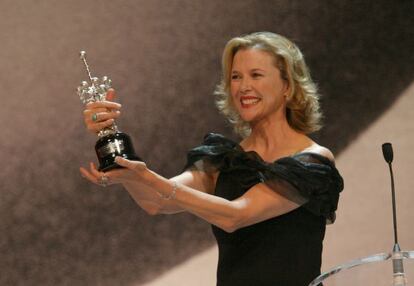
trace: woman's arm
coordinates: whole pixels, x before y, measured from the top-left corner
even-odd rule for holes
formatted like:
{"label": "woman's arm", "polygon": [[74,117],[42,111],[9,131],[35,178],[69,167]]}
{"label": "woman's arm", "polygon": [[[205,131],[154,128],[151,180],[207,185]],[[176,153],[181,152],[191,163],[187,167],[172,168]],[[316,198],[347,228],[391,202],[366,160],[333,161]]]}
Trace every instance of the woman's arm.
{"label": "woman's arm", "polygon": [[288,212],[300,206],[288,200],[269,188],[264,184],[258,184],[253,187],[241,197],[232,201],[195,189],[196,185],[190,186],[183,184],[178,180],[173,179],[169,180],[147,169],[145,164],[141,162],[125,160],[119,157],[115,160],[119,165],[123,166],[136,174],[128,178],[124,178],[124,181],[138,181],[160,194],[161,204],[174,204],[175,206],[194,214],[228,232],[232,232],[238,229]]}
{"label": "woman's arm", "polygon": [[[90,171],[87,170],[81,167],[80,169],[81,175],[96,184],[100,185],[99,180],[103,175],[110,176],[110,180],[111,184],[116,183],[122,183],[125,188],[137,204],[150,215],[163,214],[172,214],[186,211],[173,200],[167,200],[154,188],[137,180],[131,179],[131,176],[136,177],[135,172],[129,171],[126,169],[116,170],[106,173],[99,172],[94,164],[90,162]],[[215,175],[193,169],[189,169],[181,174],[170,179],[180,184],[207,193],[214,193],[214,179]]]}
{"label": "woman's arm", "polygon": [[[149,186],[139,182],[126,182],[122,184],[137,204],[146,211],[149,215],[164,214],[173,214],[185,211],[175,200],[167,200],[155,189]],[[194,170],[187,170],[181,174],[170,179],[179,184],[193,188],[205,193],[214,193],[214,187],[213,176],[203,172]]]}
{"label": "woman's arm", "polygon": [[150,180],[148,179],[152,187],[165,196],[173,196],[173,200],[176,205],[189,212],[228,232],[232,232],[240,228],[247,226],[281,215],[299,207],[299,205],[283,197],[262,183],[254,186],[242,196],[232,201],[206,193],[197,190],[187,186],[179,184],[175,185],[175,183],[152,172]]}

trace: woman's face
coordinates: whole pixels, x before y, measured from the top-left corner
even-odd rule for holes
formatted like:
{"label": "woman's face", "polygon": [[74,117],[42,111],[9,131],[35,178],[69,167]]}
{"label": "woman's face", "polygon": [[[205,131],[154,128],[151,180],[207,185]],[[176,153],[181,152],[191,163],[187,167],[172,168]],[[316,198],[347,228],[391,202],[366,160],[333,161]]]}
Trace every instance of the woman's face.
{"label": "woman's face", "polygon": [[234,106],[243,120],[247,122],[254,123],[263,119],[270,118],[276,116],[284,115],[284,111],[286,103],[285,95],[288,90],[288,85],[286,81],[281,78],[279,69],[275,65],[275,59],[270,53],[252,48],[254,49],[245,49],[237,51],[233,59],[231,74],[231,81],[230,90]]}

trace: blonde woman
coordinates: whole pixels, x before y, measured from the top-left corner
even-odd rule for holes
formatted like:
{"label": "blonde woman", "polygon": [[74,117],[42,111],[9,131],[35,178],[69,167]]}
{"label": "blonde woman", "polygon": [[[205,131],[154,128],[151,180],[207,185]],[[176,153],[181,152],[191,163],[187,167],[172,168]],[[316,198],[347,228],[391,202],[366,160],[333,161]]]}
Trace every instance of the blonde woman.
{"label": "blonde woman", "polygon": [[[237,143],[218,134],[211,133],[205,136],[203,143],[189,152],[186,171],[175,177],[167,179],[152,171],[143,162],[129,161],[119,157],[115,161],[125,168],[102,173],[91,163],[89,170],[81,167],[81,174],[93,183],[100,184],[103,180],[112,184],[122,184],[139,206],[150,214],[189,212],[211,223],[219,248],[219,258],[217,270],[217,285],[223,286],[238,285],[276,285],[291,286],[306,285],[320,273],[322,245],[326,224],[334,221],[339,195],[343,188],[343,181],[334,164],[334,157],[329,150],[313,141],[308,134],[319,129],[321,116],[316,86],[312,81],[302,54],[296,45],[281,35],[267,32],[259,32],[231,39],[226,45],[223,55],[223,77],[216,91],[218,108],[230,121],[242,139]],[[120,115],[120,104],[108,101],[88,104],[84,112],[85,122],[89,130],[96,132],[112,123],[113,119]],[[114,91],[110,90],[110,98]]]}

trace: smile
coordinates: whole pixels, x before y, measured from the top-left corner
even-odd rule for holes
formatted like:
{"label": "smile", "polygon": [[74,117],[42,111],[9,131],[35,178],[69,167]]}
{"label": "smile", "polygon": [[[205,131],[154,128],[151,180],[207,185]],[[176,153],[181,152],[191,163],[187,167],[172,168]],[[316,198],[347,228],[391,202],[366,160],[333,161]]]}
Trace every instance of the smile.
{"label": "smile", "polygon": [[240,98],[241,106],[246,108],[247,107],[248,107],[258,104],[258,102],[262,99],[255,97],[242,97]]}

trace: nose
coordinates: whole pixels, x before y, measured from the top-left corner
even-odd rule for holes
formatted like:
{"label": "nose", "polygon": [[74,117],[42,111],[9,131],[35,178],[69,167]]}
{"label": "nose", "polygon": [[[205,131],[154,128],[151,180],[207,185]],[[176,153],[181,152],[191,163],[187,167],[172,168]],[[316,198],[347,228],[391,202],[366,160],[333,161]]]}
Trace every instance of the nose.
{"label": "nose", "polygon": [[243,78],[240,85],[240,92],[244,94],[250,91],[251,91],[251,87],[250,80],[246,78]]}

